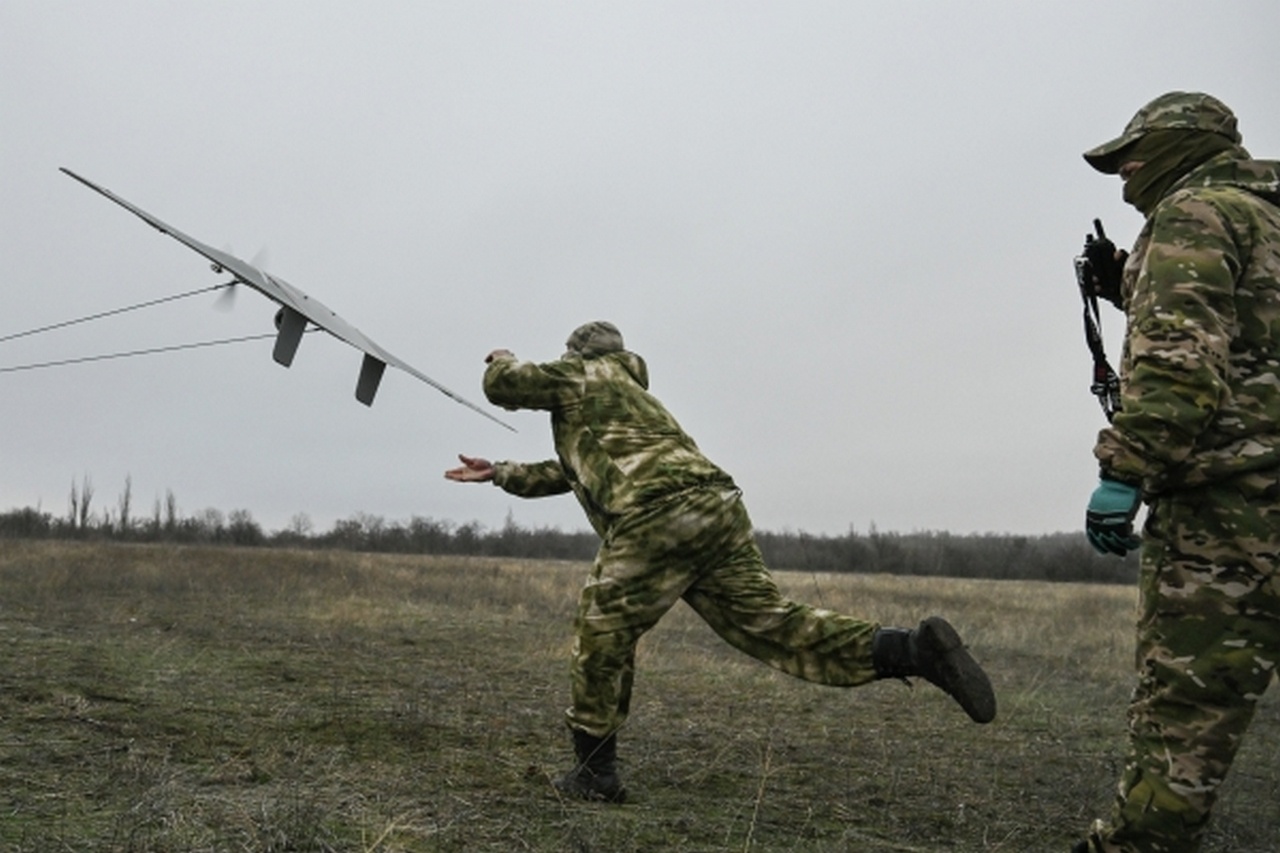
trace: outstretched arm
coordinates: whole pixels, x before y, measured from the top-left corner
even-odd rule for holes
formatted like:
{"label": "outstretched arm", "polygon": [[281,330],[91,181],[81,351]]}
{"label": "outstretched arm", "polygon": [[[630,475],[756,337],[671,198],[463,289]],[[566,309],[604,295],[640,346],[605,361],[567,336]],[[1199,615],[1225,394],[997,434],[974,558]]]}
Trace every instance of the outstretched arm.
{"label": "outstretched arm", "polygon": [[534,463],[492,462],[486,459],[459,454],[461,466],[445,471],[445,478],[458,482],[492,482],[504,491],[522,498],[532,498],[566,493],[571,490],[570,484],[559,461],[555,459]]}
{"label": "outstretched arm", "polygon": [[470,457],[459,453],[459,459],[463,464],[458,467],[445,471],[445,477],[450,480],[461,482],[487,482],[492,481],[495,475],[494,465],[488,460],[477,457]]}

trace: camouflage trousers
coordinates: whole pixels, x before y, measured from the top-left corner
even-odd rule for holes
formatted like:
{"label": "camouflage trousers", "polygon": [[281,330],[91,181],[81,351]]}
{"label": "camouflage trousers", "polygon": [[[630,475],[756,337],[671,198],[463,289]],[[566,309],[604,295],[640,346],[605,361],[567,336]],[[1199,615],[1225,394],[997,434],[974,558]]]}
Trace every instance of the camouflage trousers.
{"label": "camouflage trousers", "polygon": [[1151,506],[1142,543],[1137,648],[1138,681],[1129,708],[1129,751],[1110,818],[1096,823],[1090,838],[1091,850],[1107,853],[1188,853],[1199,849],[1217,791],[1231,765],[1261,697],[1272,680],[1280,654],[1280,506],[1275,474],[1246,476],[1235,481],[1160,498]]}
{"label": "camouflage trousers", "polygon": [[763,563],[745,507],[736,491],[694,490],[624,518],[606,535],[580,599],[572,661],[572,707],[566,712],[569,726],[602,738],[620,727],[628,715],[638,639],[682,598],[717,634],[738,649],[792,676],[828,685],[849,687],[875,679],[870,646],[877,624],[791,601],[783,597]]}

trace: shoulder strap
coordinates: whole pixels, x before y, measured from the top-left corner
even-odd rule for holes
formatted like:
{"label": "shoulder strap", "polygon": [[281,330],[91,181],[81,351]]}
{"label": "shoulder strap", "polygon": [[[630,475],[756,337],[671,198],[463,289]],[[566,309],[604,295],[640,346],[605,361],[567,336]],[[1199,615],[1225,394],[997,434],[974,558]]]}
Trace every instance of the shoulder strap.
{"label": "shoulder strap", "polygon": [[1101,319],[1096,295],[1091,292],[1087,258],[1078,255],[1075,259],[1076,276],[1083,302],[1083,318],[1086,342],[1093,360],[1093,376],[1090,390],[1098,399],[1105,416],[1110,423],[1120,408],[1120,385],[1118,376],[1109,363],[1106,356],[1101,333]]}

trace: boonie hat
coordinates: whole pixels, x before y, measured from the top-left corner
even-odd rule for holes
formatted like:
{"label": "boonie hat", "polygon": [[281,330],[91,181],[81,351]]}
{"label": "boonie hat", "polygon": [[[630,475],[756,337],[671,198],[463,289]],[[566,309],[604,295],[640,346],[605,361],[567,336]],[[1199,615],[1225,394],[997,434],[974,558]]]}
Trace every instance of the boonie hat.
{"label": "boonie hat", "polygon": [[1106,174],[1116,174],[1121,164],[1119,154],[1127,147],[1149,131],[1165,129],[1206,131],[1219,134],[1238,144],[1242,141],[1238,131],[1236,117],[1225,104],[1213,96],[1202,93],[1174,91],[1160,96],[1141,108],[1130,121],[1120,136],[1085,152],[1083,156],[1092,167]]}

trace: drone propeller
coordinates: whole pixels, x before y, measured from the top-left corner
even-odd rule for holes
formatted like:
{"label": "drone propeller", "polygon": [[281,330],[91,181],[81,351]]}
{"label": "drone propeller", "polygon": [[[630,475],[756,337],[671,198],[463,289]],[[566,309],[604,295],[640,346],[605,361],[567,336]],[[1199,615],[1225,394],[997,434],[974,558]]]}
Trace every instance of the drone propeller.
{"label": "drone propeller", "polygon": [[[224,311],[232,311],[239,289],[240,279],[235,278],[223,285],[223,289],[215,302],[215,308]],[[261,270],[266,263],[269,255],[265,245],[255,254],[249,263],[255,268]],[[210,265],[213,271],[220,274],[225,271],[222,265],[215,262]],[[224,251],[230,255],[235,255],[234,251],[229,245],[224,247]]]}
{"label": "drone propeller", "polygon": [[[219,310],[224,311],[229,311],[233,309],[238,287],[238,281],[234,279],[222,285],[222,290],[214,302],[214,307]],[[218,267],[216,271],[222,271]]]}

